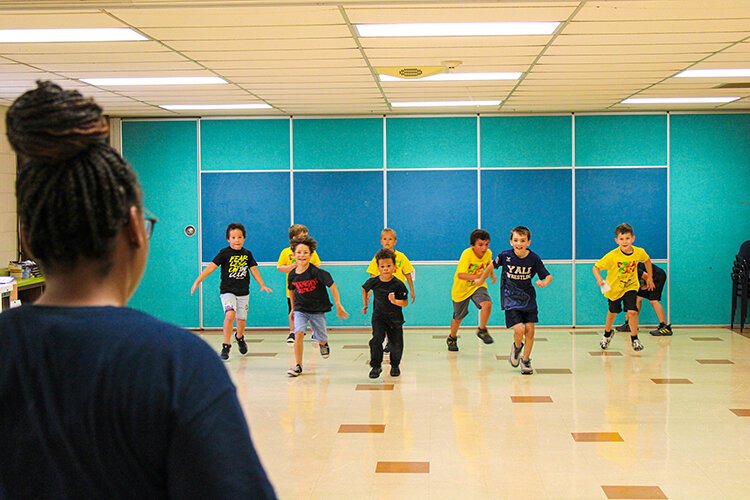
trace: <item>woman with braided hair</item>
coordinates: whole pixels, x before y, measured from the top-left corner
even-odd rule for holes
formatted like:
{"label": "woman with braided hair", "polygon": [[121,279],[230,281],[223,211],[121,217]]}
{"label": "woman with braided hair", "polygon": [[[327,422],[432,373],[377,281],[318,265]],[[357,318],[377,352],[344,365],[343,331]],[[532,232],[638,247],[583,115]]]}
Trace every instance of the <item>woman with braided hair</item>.
{"label": "woman with braided hair", "polygon": [[7,112],[7,135],[20,160],[16,187],[22,245],[46,273],[46,291],[38,302],[0,313],[0,498],[276,498],[256,453],[232,381],[211,348],[193,334],[125,306],[144,274],[150,238],[155,221],[143,208],[142,194],[134,171],[107,142],[108,124],[99,105],[75,91],[66,91],[51,82],[38,82],[38,87],[20,96]]}

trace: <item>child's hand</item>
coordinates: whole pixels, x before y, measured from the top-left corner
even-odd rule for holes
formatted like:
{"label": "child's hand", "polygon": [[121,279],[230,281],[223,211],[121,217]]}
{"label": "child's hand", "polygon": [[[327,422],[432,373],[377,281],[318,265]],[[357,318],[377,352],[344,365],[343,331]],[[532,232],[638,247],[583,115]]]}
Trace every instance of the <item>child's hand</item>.
{"label": "child's hand", "polygon": [[197,283],[194,283],[191,288],[190,295],[192,296],[196,290],[198,285]]}
{"label": "child's hand", "polygon": [[337,311],[337,315],[340,319],[345,320],[349,317],[349,315],[342,305],[337,305],[336,307]]}
{"label": "child's hand", "polygon": [[597,284],[600,288],[605,282],[605,280],[600,278],[600,279],[597,280]]}
{"label": "child's hand", "polygon": [[395,301],[395,293],[393,292],[391,292],[388,294],[388,298],[389,302],[394,303]]}
{"label": "child's hand", "polygon": [[647,290],[651,291],[654,290],[655,286],[654,280],[649,277],[646,281],[646,286]]}
{"label": "child's hand", "polygon": [[362,309],[362,311],[361,309],[363,315],[366,315],[367,313],[368,306],[369,305],[365,304]]}
{"label": "child's hand", "polygon": [[493,274],[490,276],[492,284],[496,284],[497,282],[497,278],[495,274]]}
{"label": "child's hand", "polygon": [[415,295],[412,291],[411,298],[411,303],[413,304],[415,300]]}
{"label": "child's hand", "polygon": [[260,289],[265,292],[268,293],[272,293],[272,289],[264,285],[262,285]]}
{"label": "child's hand", "polygon": [[547,285],[547,283],[545,281],[541,280],[537,280],[536,283],[537,287],[542,288],[546,287]]}

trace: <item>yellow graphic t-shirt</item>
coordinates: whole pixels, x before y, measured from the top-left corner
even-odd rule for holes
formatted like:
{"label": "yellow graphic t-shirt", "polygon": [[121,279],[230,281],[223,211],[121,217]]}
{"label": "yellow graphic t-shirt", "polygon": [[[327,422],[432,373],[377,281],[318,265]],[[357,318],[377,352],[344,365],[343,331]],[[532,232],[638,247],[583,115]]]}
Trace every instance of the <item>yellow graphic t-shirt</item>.
{"label": "yellow graphic t-shirt", "polygon": [[[284,266],[292,264],[296,262],[293,251],[289,247],[285,247],[281,252],[278,259],[277,266]],[[316,251],[314,251],[310,258],[310,263],[314,265],[320,267],[321,261]],[[289,288],[286,291],[286,296],[290,297],[291,294]]]}
{"label": "yellow graphic t-shirt", "polygon": [[[414,272],[414,268],[405,254],[397,250],[393,250],[396,255],[396,269],[394,276],[405,284],[406,284],[406,274],[410,274]],[[373,276],[377,276],[381,275],[374,257],[369,265],[366,272]]]}
{"label": "yellow graphic t-shirt", "polygon": [[[452,290],[452,300],[455,302],[460,302],[470,297],[479,287],[467,280],[458,279],[458,275],[462,273],[474,275],[480,275],[485,268],[491,264],[492,258],[492,254],[491,250],[487,250],[481,259],[476,256],[471,247],[463,251],[456,269]],[[486,281],[481,287],[487,288]]]}
{"label": "yellow graphic t-shirt", "polygon": [[639,262],[645,262],[651,259],[643,248],[632,246],[633,253],[629,255],[623,253],[619,247],[609,252],[595,264],[598,269],[607,271],[606,281],[612,289],[603,295],[610,300],[615,300],[619,299],[628,291],[637,291],[640,286],[637,268]]}

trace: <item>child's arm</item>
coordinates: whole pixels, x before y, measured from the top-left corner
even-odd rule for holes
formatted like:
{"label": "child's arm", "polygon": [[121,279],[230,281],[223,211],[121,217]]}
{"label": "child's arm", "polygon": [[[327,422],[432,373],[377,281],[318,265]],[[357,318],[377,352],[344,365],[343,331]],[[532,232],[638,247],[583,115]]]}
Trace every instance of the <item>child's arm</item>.
{"label": "child's arm", "polygon": [[362,295],[363,303],[362,314],[367,314],[367,312],[369,301],[369,293],[364,287],[360,290],[362,290]]}
{"label": "child's arm", "polygon": [[283,273],[287,273],[296,268],[297,266],[297,262],[295,261],[294,263],[286,265],[278,265],[277,268],[278,271]]}
{"label": "child's arm", "polygon": [[415,299],[415,293],[412,275],[411,273],[407,273],[409,274],[405,274],[406,279],[408,284],[411,296],[411,302],[414,303]]}
{"label": "child's arm", "polygon": [[536,281],[536,285],[541,288],[543,288],[549,285],[553,279],[551,274],[549,274],[542,280],[538,280]]}
{"label": "child's arm", "polygon": [[219,267],[211,261],[206,267],[199,275],[196,279],[191,288],[191,295],[193,295],[195,291],[201,282],[206,278],[215,270]]}
{"label": "child's arm", "polygon": [[597,281],[597,285],[601,287],[604,283],[606,281],[602,278],[601,273],[601,271],[595,264],[592,269],[593,274],[595,277]]}
{"label": "child's arm", "polygon": [[339,293],[335,283],[332,283],[330,287],[331,293],[333,297],[337,312],[338,317],[343,320],[348,319],[349,315],[346,311],[341,303]]}
{"label": "child's arm", "polygon": [[479,275],[472,275],[465,273],[459,273],[458,276],[459,279],[465,279],[471,281],[478,286],[482,285],[486,279],[491,275],[493,284],[498,280],[494,274],[494,267],[491,262]]}
{"label": "child's arm", "polygon": [[646,287],[648,291],[654,290],[655,286],[653,279],[653,267],[650,259],[646,261],[645,260],[644,264],[646,271],[648,275],[646,279]]}
{"label": "child's arm", "polygon": [[266,286],[263,280],[257,267],[258,266],[253,266],[249,269],[252,275],[259,284],[260,286],[261,291],[263,291],[267,293],[272,293],[272,290]]}
{"label": "child's arm", "polygon": [[388,295],[389,302],[395,305],[402,307],[407,307],[408,305],[408,299],[396,299],[395,296],[395,292],[390,292]]}

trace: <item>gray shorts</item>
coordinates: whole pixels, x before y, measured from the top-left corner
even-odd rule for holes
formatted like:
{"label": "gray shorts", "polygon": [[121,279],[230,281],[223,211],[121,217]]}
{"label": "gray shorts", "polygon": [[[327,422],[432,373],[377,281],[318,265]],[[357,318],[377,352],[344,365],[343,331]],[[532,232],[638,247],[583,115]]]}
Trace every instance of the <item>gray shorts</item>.
{"label": "gray shorts", "polygon": [[220,299],[222,304],[222,308],[225,314],[229,311],[235,311],[237,320],[245,320],[247,319],[249,304],[249,295],[241,296],[237,296],[231,293],[220,294]]}
{"label": "gray shorts", "polygon": [[309,324],[312,330],[312,339],[321,342],[327,342],[327,329],[325,313],[310,313],[298,311],[294,311],[293,315],[294,323],[294,333],[304,333],[309,322]]}
{"label": "gray shorts", "polygon": [[460,302],[453,302],[454,311],[453,316],[453,320],[461,320],[468,315],[469,301],[473,301],[475,305],[478,309],[481,309],[481,303],[486,302],[492,302],[491,298],[486,287],[480,287],[474,291],[472,295],[466,299]]}

